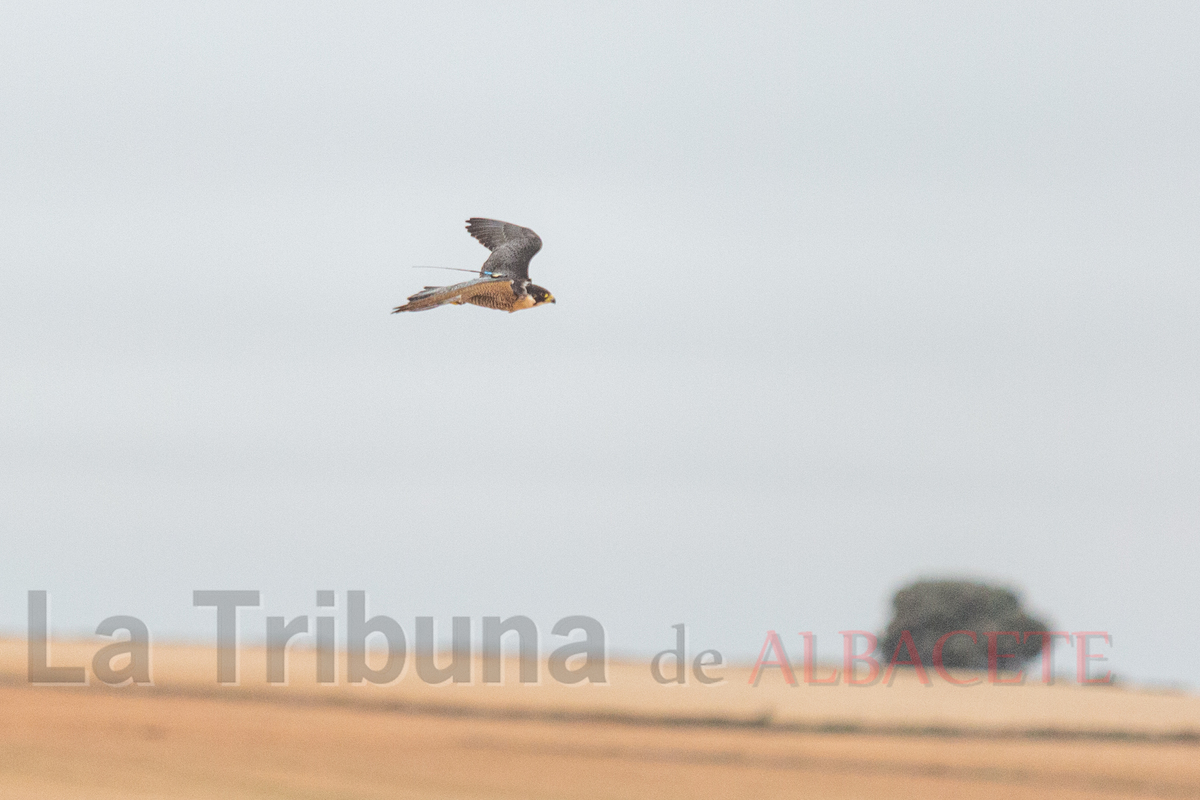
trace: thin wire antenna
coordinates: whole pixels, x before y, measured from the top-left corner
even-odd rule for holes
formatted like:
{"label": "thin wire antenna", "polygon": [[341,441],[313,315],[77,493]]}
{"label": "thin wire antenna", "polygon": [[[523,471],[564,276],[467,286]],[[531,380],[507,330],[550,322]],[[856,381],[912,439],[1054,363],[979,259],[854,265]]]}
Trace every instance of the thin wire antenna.
{"label": "thin wire antenna", "polygon": [[411,267],[418,269],[424,268],[425,269],[436,269],[457,271],[466,272],[479,275],[484,273],[478,270],[473,270],[461,268],[457,268],[436,266],[419,265]]}

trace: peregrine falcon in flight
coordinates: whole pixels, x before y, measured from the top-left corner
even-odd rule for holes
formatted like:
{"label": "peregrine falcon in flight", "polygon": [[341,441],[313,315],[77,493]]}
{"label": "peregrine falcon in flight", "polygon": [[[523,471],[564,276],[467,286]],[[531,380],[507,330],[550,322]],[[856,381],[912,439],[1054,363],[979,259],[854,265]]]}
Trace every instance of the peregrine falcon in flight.
{"label": "peregrine falcon in flight", "polygon": [[465,229],[491,252],[479,272],[479,277],[464,282],[442,287],[428,287],[409,297],[406,304],[395,308],[393,313],[405,311],[422,311],[446,304],[461,305],[465,303],[511,312],[556,302],[552,294],[545,289],[530,282],[528,272],[529,262],[542,246],[541,240],[532,230],[502,221],[479,218],[470,218]]}

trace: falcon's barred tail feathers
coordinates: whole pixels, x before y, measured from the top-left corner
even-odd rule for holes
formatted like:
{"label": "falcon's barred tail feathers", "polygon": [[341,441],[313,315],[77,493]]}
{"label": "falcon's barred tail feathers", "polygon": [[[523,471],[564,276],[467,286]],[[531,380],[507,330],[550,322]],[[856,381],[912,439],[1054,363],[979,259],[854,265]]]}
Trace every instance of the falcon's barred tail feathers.
{"label": "falcon's barred tail feathers", "polygon": [[528,273],[529,261],[541,248],[541,240],[532,230],[498,220],[471,218],[467,224],[467,231],[492,252],[479,272],[479,278],[445,287],[428,287],[409,297],[406,304],[395,308],[393,312],[426,310],[447,304],[461,305],[466,303],[511,312],[557,302],[552,294],[542,287],[530,283]]}
{"label": "falcon's barred tail feathers", "polygon": [[453,292],[445,293],[445,289],[451,289],[455,287],[426,287],[421,291],[407,298],[408,302],[404,305],[394,308],[393,313],[404,311],[420,311],[432,309],[444,304],[455,302],[456,296]]}

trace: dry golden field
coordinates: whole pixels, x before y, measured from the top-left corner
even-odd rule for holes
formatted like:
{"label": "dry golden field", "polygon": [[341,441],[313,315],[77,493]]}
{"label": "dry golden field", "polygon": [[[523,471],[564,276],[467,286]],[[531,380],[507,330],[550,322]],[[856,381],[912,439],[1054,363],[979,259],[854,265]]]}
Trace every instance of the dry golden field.
{"label": "dry golden field", "polygon": [[[747,684],[747,668],[726,668],[718,685],[658,686],[644,664],[610,664],[608,685],[425,685],[411,671],[389,687],[315,684],[311,653],[293,652],[288,686],[266,685],[263,652],[244,647],[239,686],[217,686],[214,652],[203,647],[155,645],[152,687],[34,687],[27,682],[25,642],[0,642],[0,798],[644,798],[648,797],[953,798],[1018,794],[1023,798],[1159,797],[1200,798],[1200,697],[1111,687],[1045,686],[922,686],[905,673],[890,686],[787,687],[775,669],[755,688]],[[95,644],[54,644],[52,664],[87,664]]]}

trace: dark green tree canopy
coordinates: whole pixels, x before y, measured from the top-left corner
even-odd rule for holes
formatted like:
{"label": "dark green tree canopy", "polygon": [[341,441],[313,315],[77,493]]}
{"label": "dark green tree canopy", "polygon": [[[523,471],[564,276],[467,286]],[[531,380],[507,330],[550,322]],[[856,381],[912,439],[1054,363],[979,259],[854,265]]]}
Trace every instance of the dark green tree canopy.
{"label": "dark green tree canopy", "polygon": [[[893,598],[893,616],[881,639],[880,651],[883,658],[890,661],[900,644],[903,630],[910,631],[923,665],[933,667],[935,646],[939,638],[954,631],[964,630],[976,632],[976,643],[967,636],[952,636],[945,642],[942,652],[942,665],[948,668],[986,669],[988,665],[988,632],[1018,632],[1023,640],[1019,642],[1010,635],[998,638],[998,653],[1015,654],[1015,658],[1000,658],[996,663],[1001,670],[1014,670],[1041,653],[1042,637],[1034,636],[1025,641],[1024,633],[1049,630],[1047,622],[1026,612],[1018,595],[1010,589],[977,582],[957,580],[927,580],[913,583],[899,590]],[[907,647],[901,647],[896,661],[912,660]]]}

